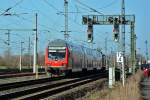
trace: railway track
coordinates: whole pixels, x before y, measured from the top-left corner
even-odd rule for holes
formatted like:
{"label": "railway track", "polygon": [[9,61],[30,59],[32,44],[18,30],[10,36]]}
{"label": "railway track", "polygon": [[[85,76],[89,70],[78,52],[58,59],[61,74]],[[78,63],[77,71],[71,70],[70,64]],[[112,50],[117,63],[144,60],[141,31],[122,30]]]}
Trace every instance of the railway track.
{"label": "railway track", "polygon": [[[11,89],[15,89],[16,88],[28,86],[36,84],[41,84],[43,81],[43,83],[57,80],[64,79],[65,78],[63,75],[62,77],[58,77],[46,78],[39,79],[33,80],[23,81],[10,83],[2,84],[0,84],[0,92],[3,91]],[[0,96],[1,98],[1,94]]]}
{"label": "railway track", "polygon": [[[36,73],[29,72],[25,72],[23,73],[16,73],[6,74],[2,74],[0,75],[0,79],[8,78],[17,77],[30,76],[36,75],[34,74]],[[46,73],[42,72],[40,73],[38,74],[40,75],[44,74]]]}
{"label": "railway track", "polygon": [[[106,74],[101,74],[103,73],[99,74],[87,76],[82,77],[78,78],[71,78],[65,79],[64,77],[60,78],[56,78],[57,82],[56,80],[55,82],[54,79],[50,79],[49,80],[49,82],[47,81],[48,79],[43,80],[39,81],[41,80],[36,80],[35,84],[34,81],[31,82],[31,81],[19,83],[23,85],[21,85],[14,83],[13,85],[1,86],[0,87],[0,92],[1,90],[2,94],[0,94],[0,99],[24,99],[22,100],[38,99],[47,98],[45,97],[51,96],[56,94],[70,89],[87,83],[94,81],[103,77],[106,77]],[[11,89],[12,90],[8,90],[8,88],[11,88]],[[50,82],[50,80],[53,80],[52,82]],[[23,87],[21,88],[19,90],[19,87]],[[34,83],[34,85],[32,84]],[[14,87],[12,88],[10,87]],[[63,80],[60,80],[61,79]]]}
{"label": "railway track", "polygon": [[[10,74],[23,73],[33,72],[33,71],[32,67],[31,69],[23,69],[22,68],[21,73],[19,69],[11,68],[13,69],[0,69],[0,75],[6,74]],[[44,72],[46,70],[43,68],[39,68],[39,72]]]}

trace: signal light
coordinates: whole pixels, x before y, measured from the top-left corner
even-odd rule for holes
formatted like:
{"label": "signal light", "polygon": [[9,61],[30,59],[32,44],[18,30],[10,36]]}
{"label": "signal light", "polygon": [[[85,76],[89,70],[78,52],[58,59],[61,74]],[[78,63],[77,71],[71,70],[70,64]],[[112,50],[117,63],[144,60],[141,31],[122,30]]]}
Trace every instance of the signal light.
{"label": "signal light", "polygon": [[116,33],[115,31],[114,36],[114,40],[115,42],[119,42],[119,33]]}
{"label": "signal light", "polygon": [[117,25],[118,22],[118,18],[115,18],[114,21]]}
{"label": "signal light", "polygon": [[113,38],[115,42],[119,42],[119,23],[117,23],[118,19],[119,18],[115,18],[114,28],[113,33],[114,34]]}
{"label": "signal light", "polygon": [[121,24],[125,24],[126,22],[125,21],[125,17],[121,17]]}
{"label": "signal light", "polygon": [[88,21],[87,17],[83,17],[83,22],[84,24],[88,22]]}
{"label": "signal light", "polygon": [[93,34],[88,34],[88,42],[93,42]]}
{"label": "signal light", "polygon": [[87,34],[87,38],[88,42],[93,42],[93,24],[89,23],[88,26]]}
{"label": "signal light", "polygon": [[110,23],[111,25],[113,22],[113,17],[109,17],[108,20]]}

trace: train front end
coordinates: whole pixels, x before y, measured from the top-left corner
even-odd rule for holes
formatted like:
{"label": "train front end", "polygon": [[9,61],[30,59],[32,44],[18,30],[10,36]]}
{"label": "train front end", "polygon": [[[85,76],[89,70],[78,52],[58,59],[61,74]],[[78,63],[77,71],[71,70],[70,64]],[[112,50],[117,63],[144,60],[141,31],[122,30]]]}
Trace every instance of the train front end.
{"label": "train front end", "polygon": [[[45,59],[45,63],[46,67],[45,68],[47,72],[47,73],[57,75],[61,75],[65,74],[66,69],[67,71],[68,65],[68,47],[67,49],[66,44],[61,42],[62,43],[50,43],[46,49]],[[58,42],[60,41],[55,41]]]}

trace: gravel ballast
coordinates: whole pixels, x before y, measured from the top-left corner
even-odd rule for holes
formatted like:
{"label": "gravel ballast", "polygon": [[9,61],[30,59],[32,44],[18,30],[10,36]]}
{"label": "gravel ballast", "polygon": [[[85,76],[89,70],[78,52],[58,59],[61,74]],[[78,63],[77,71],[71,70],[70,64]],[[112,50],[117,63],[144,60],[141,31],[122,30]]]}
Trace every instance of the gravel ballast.
{"label": "gravel ballast", "polygon": [[96,89],[100,89],[104,86],[106,86],[104,85],[108,82],[107,81],[106,79],[100,79],[98,80],[97,80],[93,82],[91,82],[87,84],[79,86],[80,87],[73,88],[69,90],[58,94],[50,97],[46,98],[46,100],[73,100],[77,99],[82,100],[79,98],[81,98],[87,94],[87,93],[92,91]]}

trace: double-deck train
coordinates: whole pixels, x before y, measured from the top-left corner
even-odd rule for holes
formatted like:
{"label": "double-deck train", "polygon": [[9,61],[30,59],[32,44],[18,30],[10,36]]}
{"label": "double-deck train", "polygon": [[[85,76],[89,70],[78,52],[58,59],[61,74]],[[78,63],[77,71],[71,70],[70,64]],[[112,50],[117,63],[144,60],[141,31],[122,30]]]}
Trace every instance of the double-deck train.
{"label": "double-deck train", "polygon": [[105,69],[105,57],[102,53],[97,51],[98,50],[88,48],[81,45],[77,45],[67,41],[59,39],[57,39],[50,42],[49,43],[46,49],[45,58],[45,68],[47,72],[48,73],[60,75],[61,74],[66,74],[72,72],[88,71],[93,70],[101,69]]}

